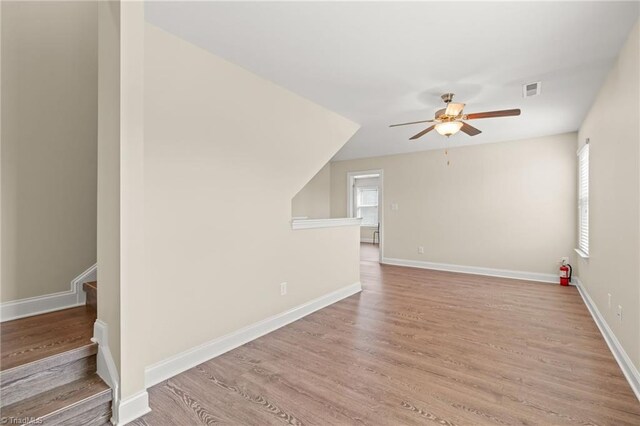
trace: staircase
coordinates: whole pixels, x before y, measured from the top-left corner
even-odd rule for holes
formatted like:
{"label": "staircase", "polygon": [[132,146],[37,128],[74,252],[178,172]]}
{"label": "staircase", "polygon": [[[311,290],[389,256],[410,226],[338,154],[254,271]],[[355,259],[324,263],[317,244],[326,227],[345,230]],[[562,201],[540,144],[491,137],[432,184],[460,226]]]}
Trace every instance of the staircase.
{"label": "staircase", "polygon": [[1,324],[0,404],[0,424],[80,425],[87,426],[110,424],[112,392],[96,373],[96,356],[99,346],[91,341],[97,306],[97,282],[83,284],[87,297],[87,305],[83,306],[6,322]]}

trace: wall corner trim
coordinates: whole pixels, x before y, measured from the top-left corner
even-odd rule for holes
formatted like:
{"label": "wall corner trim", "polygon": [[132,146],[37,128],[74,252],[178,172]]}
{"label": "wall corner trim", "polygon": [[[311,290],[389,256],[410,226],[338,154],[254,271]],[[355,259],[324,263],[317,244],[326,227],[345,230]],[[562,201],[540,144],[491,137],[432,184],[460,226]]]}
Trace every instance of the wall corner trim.
{"label": "wall corner trim", "polygon": [[550,274],[533,272],[509,270],[481,267],[450,264],[438,263],[433,262],[391,258],[384,257],[381,262],[383,264],[418,268],[460,273],[489,276],[541,282],[546,283],[558,284],[559,280],[557,274]]}
{"label": "wall corner trim", "polygon": [[361,291],[362,287],[360,282],[356,282],[281,313],[275,315],[183,352],[147,367],[145,371],[145,386],[148,388],[178,374],[260,337],[297,320],[303,317]]}
{"label": "wall corner trim", "polygon": [[66,291],[12,301],[5,302],[0,305],[0,322],[4,322],[21,318],[65,309],[84,305],[86,301],[86,295],[82,288],[84,282],[96,280],[97,268],[97,264],[94,264],[71,281],[70,289]]}
{"label": "wall corner trim", "polygon": [[632,389],[637,399],[640,401],[640,373],[622,346],[593,301],[580,280],[576,279],[576,286],[586,306],[594,320],[604,339]]}
{"label": "wall corner trim", "polygon": [[113,410],[112,424],[118,424],[120,400],[119,399],[119,376],[117,368],[109,347],[108,336],[108,325],[103,321],[99,319],[94,322],[94,335],[91,340],[98,344],[97,365],[97,373],[112,390],[112,401]]}

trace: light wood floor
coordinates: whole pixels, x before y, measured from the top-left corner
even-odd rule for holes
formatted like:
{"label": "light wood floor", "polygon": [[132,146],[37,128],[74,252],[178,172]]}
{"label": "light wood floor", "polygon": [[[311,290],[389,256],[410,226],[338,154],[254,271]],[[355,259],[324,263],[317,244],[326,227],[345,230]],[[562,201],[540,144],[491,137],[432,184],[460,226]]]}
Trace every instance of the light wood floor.
{"label": "light wood floor", "polygon": [[640,406],[608,349],[575,288],[505,279],[378,265],[376,247],[363,244],[361,270],[362,292],[177,376],[150,389],[151,413],[133,424],[140,425],[186,425],[209,424],[254,425],[286,424],[341,425],[415,425],[433,423],[444,425],[556,425],[563,424],[640,425]]}

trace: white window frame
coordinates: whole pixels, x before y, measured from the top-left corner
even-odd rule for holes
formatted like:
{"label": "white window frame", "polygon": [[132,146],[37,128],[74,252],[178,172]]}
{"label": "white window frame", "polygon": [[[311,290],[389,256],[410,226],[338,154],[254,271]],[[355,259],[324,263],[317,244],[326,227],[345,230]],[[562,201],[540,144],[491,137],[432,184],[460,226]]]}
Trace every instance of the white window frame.
{"label": "white window frame", "polygon": [[574,250],[583,258],[589,258],[589,180],[590,176],[589,169],[589,146],[588,142],[577,152],[578,160],[578,227],[577,248]]}

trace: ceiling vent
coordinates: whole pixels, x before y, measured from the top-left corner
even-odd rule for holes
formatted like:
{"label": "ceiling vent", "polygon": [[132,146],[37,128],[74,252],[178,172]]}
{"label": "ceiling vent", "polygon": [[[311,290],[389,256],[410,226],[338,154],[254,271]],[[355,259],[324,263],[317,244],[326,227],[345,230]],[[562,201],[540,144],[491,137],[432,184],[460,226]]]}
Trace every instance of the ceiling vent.
{"label": "ceiling vent", "polygon": [[523,86],[523,97],[528,98],[526,97],[531,97],[539,95],[541,91],[541,82],[535,82],[531,83],[525,84]]}

